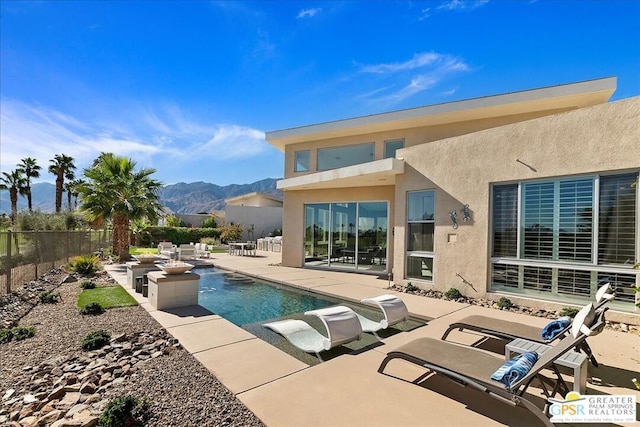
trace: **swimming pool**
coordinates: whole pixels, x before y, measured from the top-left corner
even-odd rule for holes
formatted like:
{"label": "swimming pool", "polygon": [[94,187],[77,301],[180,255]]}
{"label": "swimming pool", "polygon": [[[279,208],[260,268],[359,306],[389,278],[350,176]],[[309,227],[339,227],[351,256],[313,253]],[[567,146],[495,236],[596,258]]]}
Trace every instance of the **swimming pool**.
{"label": "swimming pool", "polygon": [[311,310],[337,305],[341,301],[306,291],[263,281],[239,274],[214,268],[198,270],[200,276],[199,285],[199,305],[239,326],[242,326],[267,320],[285,317]]}

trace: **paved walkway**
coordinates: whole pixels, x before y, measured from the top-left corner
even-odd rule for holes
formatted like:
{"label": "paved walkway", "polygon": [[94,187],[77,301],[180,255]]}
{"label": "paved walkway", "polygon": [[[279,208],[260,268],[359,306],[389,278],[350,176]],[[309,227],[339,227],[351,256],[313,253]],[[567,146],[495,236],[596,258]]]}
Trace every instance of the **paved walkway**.
{"label": "paved walkway", "polygon": [[[198,306],[162,311],[155,310],[142,296],[128,288],[124,265],[106,266],[111,275],[131,293],[145,309],[264,422],[270,426],[473,426],[535,426],[541,423],[523,409],[510,407],[473,390],[458,386],[441,377],[432,377],[418,385],[410,383],[425,371],[401,361],[390,362],[385,372],[408,381],[377,373],[378,367],[387,353],[401,345],[419,337],[439,338],[449,324],[468,315],[480,314],[542,326],[548,322],[544,319],[447,301],[401,294],[412,315],[434,319],[427,325],[409,332],[399,333],[383,340],[383,345],[357,354],[347,354],[311,367],[257,338],[244,330]],[[388,281],[366,275],[281,267],[279,253],[259,252],[257,257],[244,257],[215,254],[210,261],[218,267],[355,301],[389,292]],[[588,340],[601,365],[598,369],[589,365],[588,394],[635,395],[640,403],[640,393],[633,386],[630,380],[640,372],[640,339],[637,335],[607,330]],[[455,331],[447,340],[467,344],[477,342],[478,335]]]}

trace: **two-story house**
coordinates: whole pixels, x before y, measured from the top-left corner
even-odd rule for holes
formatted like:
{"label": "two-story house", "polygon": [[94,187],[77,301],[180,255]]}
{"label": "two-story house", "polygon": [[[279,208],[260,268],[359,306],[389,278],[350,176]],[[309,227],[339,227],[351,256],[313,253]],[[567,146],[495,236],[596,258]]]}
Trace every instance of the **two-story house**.
{"label": "two-story house", "polygon": [[632,186],[640,171],[640,97],[607,103],[616,88],[616,77],[607,78],[434,105],[268,132],[265,139],[285,153],[285,176],[277,185],[284,193],[282,263],[287,266],[338,270],[386,275],[392,273],[394,283],[446,291],[453,287],[474,298],[492,292],[559,302],[577,302],[592,299],[599,282],[608,280],[618,287],[617,305],[625,311],[635,310],[633,287],[640,285],[635,263],[640,258],[639,229],[639,186]]}

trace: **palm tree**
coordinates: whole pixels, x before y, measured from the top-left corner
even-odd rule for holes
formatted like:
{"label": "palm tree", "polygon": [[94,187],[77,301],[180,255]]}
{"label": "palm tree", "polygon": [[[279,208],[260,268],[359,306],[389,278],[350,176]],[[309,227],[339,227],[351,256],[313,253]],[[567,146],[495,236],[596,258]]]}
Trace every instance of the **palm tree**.
{"label": "palm tree", "polygon": [[28,157],[20,160],[22,163],[18,164],[18,170],[23,173],[25,177],[26,185],[25,186],[29,212],[32,212],[32,205],[31,182],[31,178],[40,178],[40,173],[41,167],[36,163],[36,159]]}
{"label": "palm tree", "polygon": [[69,208],[71,210],[77,209],[78,196],[79,196],[78,190],[82,185],[86,184],[86,181],[81,179],[74,179],[66,184],[67,191],[68,193],[68,197],[74,197],[73,209]]}
{"label": "palm tree", "polygon": [[12,225],[13,223],[15,225],[17,218],[17,206],[18,194],[22,195],[26,195],[26,181],[22,173],[18,168],[11,173],[3,172],[4,177],[0,177],[0,190],[8,190],[10,195]]}
{"label": "palm tree", "polygon": [[129,259],[129,235],[130,221],[147,218],[152,223],[156,221],[161,211],[161,206],[159,202],[159,191],[162,184],[149,176],[155,173],[155,169],[143,169],[134,171],[137,162],[125,157],[116,156],[111,153],[102,153],[91,168],[85,169],[84,173],[89,182],[79,186],[78,191],[82,203],[80,210],[85,213],[89,220],[111,220],[113,227],[113,252],[118,255],[120,263]]}
{"label": "palm tree", "polygon": [[51,165],[49,166],[48,171],[56,176],[56,213],[61,212],[62,200],[62,195],[64,187],[64,180],[76,167],[74,163],[74,159],[72,157],[61,154],[56,154],[52,160],[50,160]]}
{"label": "palm tree", "polygon": [[64,185],[64,189],[67,193],[67,207],[68,211],[72,211],[71,204],[73,186],[72,184],[75,178],[75,173],[74,175],[73,171],[68,171],[65,175],[66,182]]}

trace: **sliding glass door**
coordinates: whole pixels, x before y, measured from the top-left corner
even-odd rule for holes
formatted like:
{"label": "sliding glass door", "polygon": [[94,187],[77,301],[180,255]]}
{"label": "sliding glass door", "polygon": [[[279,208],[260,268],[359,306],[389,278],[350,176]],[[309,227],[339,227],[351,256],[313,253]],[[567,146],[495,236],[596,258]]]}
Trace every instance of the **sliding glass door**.
{"label": "sliding glass door", "polygon": [[387,271],[388,202],[342,202],[338,203],[305,204],[305,239],[304,246],[306,266],[315,266],[377,272]]}

